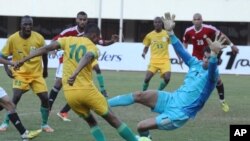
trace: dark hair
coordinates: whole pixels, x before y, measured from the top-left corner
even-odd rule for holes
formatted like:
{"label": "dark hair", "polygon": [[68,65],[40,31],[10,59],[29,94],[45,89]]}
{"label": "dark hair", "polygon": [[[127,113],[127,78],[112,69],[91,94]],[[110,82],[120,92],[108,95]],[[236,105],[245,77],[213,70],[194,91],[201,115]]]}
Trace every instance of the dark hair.
{"label": "dark hair", "polygon": [[81,11],[77,13],[77,17],[80,15],[87,16],[87,14],[83,11]]}
{"label": "dark hair", "polygon": [[96,24],[92,23],[88,23],[85,28],[85,34],[95,33],[99,35],[100,34],[100,30],[98,26]]}
{"label": "dark hair", "polygon": [[21,21],[25,19],[32,19],[32,17],[28,15],[26,15],[22,17],[21,20]]}

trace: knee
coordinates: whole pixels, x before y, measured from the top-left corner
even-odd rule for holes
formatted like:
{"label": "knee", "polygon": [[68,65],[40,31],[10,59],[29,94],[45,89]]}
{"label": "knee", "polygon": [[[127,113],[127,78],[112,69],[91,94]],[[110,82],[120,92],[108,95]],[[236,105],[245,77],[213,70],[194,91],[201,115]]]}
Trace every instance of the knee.
{"label": "knee", "polygon": [[164,82],[167,83],[170,81],[170,77],[164,77]]}
{"label": "knee", "polygon": [[137,91],[133,93],[134,100],[137,102],[140,102],[142,100],[145,93],[145,91]]}
{"label": "knee", "polygon": [[55,82],[57,83],[54,84],[54,88],[58,91],[60,91],[60,90],[62,86],[62,82],[59,80]]}
{"label": "knee", "polygon": [[223,84],[222,80],[220,79],[218,79],[217,84],[217,86],[219,86]]}
{"label": "knee", "polygon": [[15,106],[12,102],[8,101],[6,101],[5,104],[7,106],[3,107],[10,113],[14,113],[15,111]]}
{"label": "knee", "polygon": [[146,77],[144,80],[145,83],[149,83],[151,79],[150,77]]}
{"label": "knee", "polygon": [[146,126],[145,127],[146,124],[142,121],[140,121],[137,125],[137,131],[140,132],[147,131],[148,130]]}
{"label": "knee", "polygon": [[103,117],[112,127],[116,128],[116,129],[120,127],[121,123],[122,123],[120,119],[118,119],[118,117],[114,115],[114,113],[110,111],[109,111],[107,115],[103,116]]}
{"label": "knee", "polygon": [[98,124],[96,119],[91,115],[91,116],[85,119],[89,126],[92,127],[96,126]]}
{"label": "knee", "polygon": [[16,106],[17,104],[21,98],[21,94],[19,95],[14,95],[12,99],[12,101]]}

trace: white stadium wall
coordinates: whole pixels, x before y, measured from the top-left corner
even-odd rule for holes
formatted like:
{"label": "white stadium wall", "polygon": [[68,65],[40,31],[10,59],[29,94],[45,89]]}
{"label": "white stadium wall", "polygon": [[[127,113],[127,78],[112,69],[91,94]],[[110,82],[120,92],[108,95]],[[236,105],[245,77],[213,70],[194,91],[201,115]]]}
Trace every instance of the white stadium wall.
{"label": "white stadium wall", "polygon": [[[68,17],[70,18],[75,17],[76,13],[83,10],[87,12],[90,18],[96,18],[100,17],[106,19],[120,19],[121,15],[121,2],[123,1],[123,19],[152,20],[156,16],[161,16],[164,12],[169,11],[177,15],[177,20],[182,21],[189,21],[192,19],[192,15],[197,12],[201,13],[204,17],[204,21],[245,22],[250,22],[250,10],[249,8],[250,4],[250,0],[73,0],[72,1],[68,0],[1,0],[0,11],[0,15],[5,16],[18,16],[29,15],[39,17]],[[101,1],[102,5],[100,8],[99,4]],[[98,10],[101,9],[101,12]]]}
{"label": "white stadium wall", "polygon": [[[142,51],[144,47],[142,43],[116,43],[108,47],[104,47],[98,46],[100,51],[100,55],[98,59],[99,61],[100,68],[104,70],[129,71],[146,71],[149,61],[149,52],[147,53],[145,61],[141,56]],[[231,51],[230,47],[223,50],[222,59],[222,63],[219,67],[220,74],[223,74],[250,75],[250,46],[239,46],[240,53],[235,57],[230,55],[230,51]],[[172,47],[173,46],[169,46],[171,62],[172,64],[171,66],[172,72],[187,72],[188,70],[187,66],[184,63],[182,67],[178,64],[178,60]],[[57,57],[53,58],[48,55],[49,59],[48,68],[57,68],[59,62]],[[7,39],[0,39],[0,51],[4,45]],[[189,52],[192,52],[192,46],[187,47]],[[48,44],[51,41],[47,41]]]}

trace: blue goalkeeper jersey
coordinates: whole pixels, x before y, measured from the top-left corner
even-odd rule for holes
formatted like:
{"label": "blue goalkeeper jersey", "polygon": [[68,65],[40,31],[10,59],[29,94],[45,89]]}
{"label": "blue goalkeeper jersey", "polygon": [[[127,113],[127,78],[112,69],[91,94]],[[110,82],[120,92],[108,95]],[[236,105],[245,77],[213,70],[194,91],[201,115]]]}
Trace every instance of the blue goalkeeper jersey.
{"label": "blue goalkeeper jersey", "polygon": [[210,56],[208,69],[204,69],[202,65],[203,62],[192,56],[186,51],[181,43],[176,36],[172,35],[170,37],[173,47],[189,68],[189,70],[185,77],[184,83],[176,90],[172,96],[172,100],[171,105],[172,106],[176,107],[177,106],[183,109],[183,113],[184,112],[191,118],[195,117],[196,114],[203,106],[212,92],[216,85],[218,77],[217,60],[217,56]]}

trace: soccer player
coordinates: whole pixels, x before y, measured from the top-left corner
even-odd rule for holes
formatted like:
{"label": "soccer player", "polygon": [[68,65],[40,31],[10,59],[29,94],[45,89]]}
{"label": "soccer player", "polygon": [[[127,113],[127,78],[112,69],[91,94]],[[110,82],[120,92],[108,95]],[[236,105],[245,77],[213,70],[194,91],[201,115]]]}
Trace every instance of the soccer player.
{"label": "soccer player", "polygon": [[158,90],[162,90],[166,87],[170,80],[171,74],[171,66],[170,61],[168,48],[169,42],[169,36],[166,30],[163,29],[163,25],[162,20],[160,17],[156,17],[153,22],[154,26],[154,30],[147,34],[144,39],[143,43],[145,46],[143,50],[142,56],[145,60],[145,55],[147,54],[149,47],[151,52],[150,57],[150,64],[148,65],[148,69],[145,77],[143,86],[142,90],[144,91],[148,89],[149,83],[151,79],[154,75],[156,73],[159,71],[163,80],[158,88]]}
{"label": "soccer player", "polygon": [[[0,112],[4,107],[7,110],[9,119],[18,131],[20,133],[22,140],[31,139],[37,136],[38,136],[41,131],[42,130],[29,131],[24,127],[18,115],[15,110],[15,106],[10,100],[7,94],[3,88],[1,86],[0,88]],[[0,63],[2,64],[9,65],[13,66],[13,63],[6,60],[2,58],[0,58]]]}
{"label": "soccer player", "polygon": [[[203,23],[202,16],[200,13],[196,13],[193,17],[193,26],[190,27],[186,29],[186,30],[183,37],[183,43],[186,48],[188,47],[188,43],[190,40],[193,46],[193,51],[192,55],[196,57],[198,58],[196,59],[202,60],[203,58],[203,51],[206,46],[207,46],[207,42],[205,41],[205,37],[214,38],[216,34],[223,34],[226,38],[227,42],[231,47],[232,50],[234,54],[238,53],[238,48],[231,42],[227,36],[226,36],[220,31],[215,27],[210,25],[204,24]],[[229,107],[225,100],[224,93],[224,86],[222,81],[219,77],[218,81],[217,86],[216,86],[221,104],[222,108],[222,109],[224,112],[228,112],[229,111]],[[221,61],[222,60],[219,60],[219,65]]]}
{"label": "soccer player", "polygon": [[87,122],[91,129],[91,133],[96,141],[106,141],[105,137],[102,131],[99,127],[96,120],[90,110],[92,110],[97,114],[105,119],[112,127],[116,128],[120,136],[127,141],[137,141],[134,135],[128,126],[115,116],[113,112],[109,108],[108,104],[105,98],[99,91],[95,86],[92,76],[92,63],[98,56],[98,49],[95,44],[98,42],[100,35],[100,31],[98,27],[94,24],[88,24],[85,29],[85,35],[82,37],[65,37],[61,38],[42,48],[38,50],[29,56],[20,61],[20,64],[32,58],[33,57],[41,55],[49,51],[61,48],[64,52],[64,58],[63,75],[62,79],[64,94],[66,99],[72,110]]}
{"label": "soccer player", "polygon": [[225,41],[222,35],[218,40],[218,38],[213,42],[207,37],[208,44],[211,50],[208,48],[206,48],[202,61],[197,59],[196,57],[192,57],[184,48],[184,47],[177,37],[174,34],[173,29],[175,25],[174,20],[174,15],[171,19],[170,13],[165,13],[165,19],[163,19],[165,28],[168,32],[170,36],[170,40],[174,48],[178,54],[189,68],[189,70],[185,77],[184,83],[174,92],[161,91],[157,90],[139,91],[118,96],[112,98],[108,100],[109,104],[111,107],[132,105],[130,104],[138,103],[142,104],[150,108],[155,112],[159,113],[159,115],[155,117],[146,119],[138,123],[137,128],[140,136],[149,136],[149,130],[155,129],[164,130],[172,130],[177,129],[181,127],[190,119],[194,118],[199,110],[200,111],[211,94],[216,85],[218,77],[217,60],[217,56],[222,47],[222,43]]}
{"label": "soccer player", "polygon": [[[38,96],[41,102],[41,106],[40,109],[42,121],[41,126],[42,130],[46,132],[53,132],[54,130],[48,125],[49,107],[49,102],[46,83],[43,77],[47,77],[47,54],[45,54],[41,57],[33,58],[26,63],[20,70],[12,71],[5,64],[5,69],[7,73],[13,80],[13,96],[12,101],[16,107],[23,94],[30,89]],[[15,33],[10,36],[7,41],[1,52],[1,57],[6,60],[8,56],[12,56],[12,61],[18,61],[27,56],[34,51],[39,48],[44,47],[45,43],[43,36],[36,32],[32,30],[33,25],[33,21],[32,17],[28,16],[24,16],[21,20],[21,29]],[[9,119],[7,115],[4,120],[0,127],[0,131],[6,131],[9,125]],[[43,65],[42,63],[43,60]]]}
{"label": "soccer player", "polygon": [[[84,30],[86,25],[88,21],[87,15],[85,12],[81,11],[77,13],[76,22],[77,25],[66,29],[63,31],[58,35],[51,40],[55,40],[54,41],[62,37],[75,36],[80,36],[84,35]],[[63,71],[62,73],[63,63],[63,51],[59,51],[61,52],[57,53],[59,56],[59,65],[56,72],[56,79],[53,87],[50,92],[49,97],[50,108],[52,108],[54,102],[62,86],[62,79]],[[100,67],[99,67],[97,59],[95,59],[92,64],[92,68],[96,71],[96,75],[99,85],[101,93],[106,97],[108,96],[105,88],[103,75],[101,73]],[[70,109],[70,107],[68,104],[64,104],[66,105],[60,110],[60,112],[56,114],[64,121],[71,121],[68,117],[68,113]],[[101,40],[101,38],[98,42],[99,45],[106,46],[110,45],[118,41],[118,36],[116,35],[112,35],[111,40]]]}

